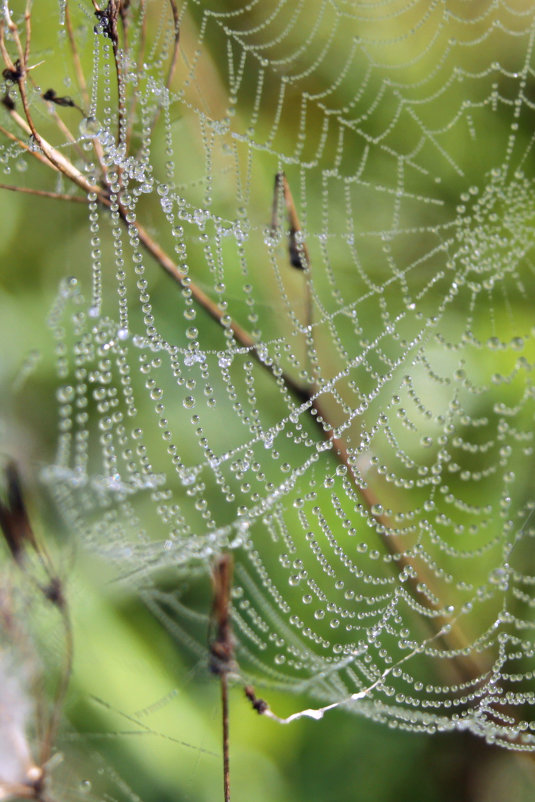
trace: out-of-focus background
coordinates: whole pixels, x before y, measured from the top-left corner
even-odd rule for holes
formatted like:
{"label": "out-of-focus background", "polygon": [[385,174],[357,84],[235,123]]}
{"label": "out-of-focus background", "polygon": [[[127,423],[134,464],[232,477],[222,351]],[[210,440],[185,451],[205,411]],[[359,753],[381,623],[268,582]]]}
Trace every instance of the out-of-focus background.
{"label": "out-of-focus background", "polygon": [[[50,770],[55,794],[64,799],[141,799],[145,802],[202,801],[222,799],[220,699],[218,680],[209,673],[204,645],[208,638],[205,619],[193,620],[190,627],[201,647],[197,653],[174,639],[139,600],[129,597],[127,583],[118,586],[108,565],[75,542],[36,479],[42,467],[53,460],[57,441],[58,379],[52,334],[46,323],[61,281],[72,274],[88,290],[90,257],[87,210],[83,205],[27,195],[0,190],[0,433],[2,456],[14,457],[22,467],[33,521],[57,562],[72,609],[75,663],[57,750],[62,756]],[[506,165],[512,124],[527,153],[523,167],[532,182],[530,141],[533,119],[531,67],[522,94],[516,94],[520,51],[529,62],[534,21],[529,2],[512,7],[474,2],[469,16],[451,4],[325,3],[309,0],[296,11],[314,25],[279,23],[290,32],[267,56],[284,75],[284,53],[294,56],[287,73],[296,76],[303,68],[308,93],[346,93],[347,118],[361,81],[364,95],[353,105],[357,128],[367,131],[379,155],[365,178],[393,197],[397,186],[390,154],[426,148],[433,137],[443,137],[437,151],[426,156],[430,172],[412,185],[415,196],[426,193],[431,179],[453,220],[465,187],[484,184],[493,165]],[[263,802],[382,802],[468,800],[487,802],[532,800],[535,789],[535,764],[529,758],[494,748],[466,733],[404,733],[338,708],[317,721],[303,719],[284,726],[256,715],[238,686],[230,688],[232,800]],[[217,78],[227,74],[226,34],[200,34],[214,19],[241,27],[242,40],[268,46],[269,17],[287,14],[286,3],[251,4],[249,11],[235,2],[212,3],[209,16],[193,3],[180,6],[183,44],[177,86],[197,57],[195,43],[201,42],[200,68],[190,94],[214,119],[227,103]],[[247,213],[254,222],[270,222],[274,153],[288,154],[301,142],[297,164],[313,158],[323,118],[317,104],[307,116],[305,133],[299,129],[301,88],[295,80],[295,114],[281,115],[265,159],[248,178]],[[27,690],[32,699],[47,703],[64,646],[52,610],[39,615],[31,604],[39,604],[15,568],[8,570],[15,594],[28,598],[21,604],[36,634],[35,651],[29,657],[38,678]],[[36,7],[33,28],[36,68],[31,76],[43,91],[51,84],[82,102],[53,55],[61,3],[51,3],[47,13]],[[185,115],[172,122],[178,183],[196,193],[197,163],[206,159],[205,142],[195,140],[195,126]],[[257,141],[267,141],[278,96],[259,99],[260,75],[252,70],[245,77],[236,111],[236,130],[253,115]],[[3,184],[54,188],[42,166],[35,167],[30,158],[14,158],[12,144],[2,150]],[[260,270],[254,285],[268,332],[284,334],[278,289]],[[420,92],[425,84],[425,136],[419,145],[419,129],[395,120],[393,98]],[[188,324],[176,314],[169,280],[152,269],[151,286],[161,325],[182,330]],[[208,615],[212,599],[208,570],[181,577],[183,603]],[[266,695],[272,708],[283,716],[319,702],[308,696],[268,689]],[[321,231],[323,194],[318,180],[318,203],[308,202],[309,228]],[[144,210],[152,235],[160,236],[157,204],[151,197]],[[529,319],[533,308],[514,299],[505,320]],[[200,313],[195,324],[217,343],[214,325]],[[59,109],[75,131],[81,119],[77,108]],[[113,271],[104,263],[104,294],[114,292]],[[164,168],[164,141],[154,155],[155,172]],[[335,46],[327,48],[335,7],[337,22]],[[416,264],[421,243],[416,243],[405,261]],[[350,275],[339,283],[350,299],[353,280]],[[448,85],[442,104],[428,100]],[[515,98],[521,97],[521,114],[512,119]],[[414,209],[404,225],[417,224],[418,212]],[[343,204],[335,198],[332,225]],[[81,3],[89,28],[93,12]],[[429,219],[419,224],[432,226],[433,206],[428,204]],[[202,244],[191,243],[192,253],[201,253]],[[338,147],[328,139],[326,151]],[[37,750],[37,733],[29,733]],[[301,196],[294,182],[297,206]]]}

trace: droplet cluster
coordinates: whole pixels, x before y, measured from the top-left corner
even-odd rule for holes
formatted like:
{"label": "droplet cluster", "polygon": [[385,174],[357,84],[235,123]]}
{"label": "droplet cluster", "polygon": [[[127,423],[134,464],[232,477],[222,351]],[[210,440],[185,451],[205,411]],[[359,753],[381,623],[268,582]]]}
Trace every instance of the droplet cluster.
{"label": "droplet cluster", "polygon": [[[144,47],[142,70],[131,51],[121,55],[123,82],[116,91],[113,46],[97,27],[85,41],[94,63],[87,108],[70,154],[91,183],[108,187],[107,206],[93,193],[87,199],[87,255],[63,282],[49,320],[58,368],[56,456],[42,473],[65,517],[90,548],[105,556],[186,644],[204,636],[182,610],[179,592],[158,587],[159,572],[207,569],[214,554],[231,548],[236,561],[232,606],[237,658],[243,677],[347,705],[374,720],[417,731],[472,730],[493,742],[524,750],[534,748],[533,510],[535,388],[533,107],[528,85],[533,73],[534,12],[496,4],[486,13],[475,3],[455,14],[437,3],[423,16],[390,12],[388,5],[323,4],[314,0],[266,16],[257,3],[232,12],[194,4],[184,11],[184,58],[168,83],[174,43],[169,11]],[[274,176],[284,171],[300,225],[291,224],[288,196],[273,197]],[[290,249],[306,244],[310,263],[294,269]],[[20,159],[10,143],[0,151],[5,173]]]}

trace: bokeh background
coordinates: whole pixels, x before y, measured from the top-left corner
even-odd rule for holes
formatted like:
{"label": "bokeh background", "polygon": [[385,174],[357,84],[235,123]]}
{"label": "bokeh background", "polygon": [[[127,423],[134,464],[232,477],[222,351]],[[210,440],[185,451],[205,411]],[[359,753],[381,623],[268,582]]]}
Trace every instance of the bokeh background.
{"label": "bokeh background", "polygon": [[[83,206],[3,190],[0,194],[0,431],[3,455],[19,460],[27,484],[32,514],[65,579],[75,630],[75,665],[58,749],[64,759],[52,769],[53,791],[62,798],[210,801],[222,798],[219,686],[207,669],[206,649],[197,655],[171,637],[123,583],[118,586],[108,565],[78,545],[37,480],[41,468],[53,459],[57,428],[57,377],[52,338],[45,323],[62,279],[72,274],[89,287],[87,211]],[[232,799],[257,802],[431,800],[529,800],[535,792],[535,768],[530,759],[493,748],[467,734],[406,734],[337,709],[318,722],[305,719],[284,727],[256,715],[237,686],[230,690]],[[454,29],[468,56],[463,60],[464,78],[454,85],[441,109],[446,119],[467,98],[478,109],[478,92],[489,98],[495,78],[491,64],[497,61],[501,96],[513,95],[515,38],[501,33],[505,23],[525,36],[532,23],[529,3],[492,12],[492,4],[473,3],[469,21],[461,20]],[[451,36],[451,27],[436,25],[427,4],[371,4],[348,8],[357,15],[368,62],[402,66],[400,72],[415,88],[428,73],[442,34]],[[503,160],[511,123],[510,108],[504,102],[502,115],[494,109],[489,126],[480,118],[468,176],[459,177],[444,164],[441,168],[441,196],[453,211],[466,184],[479,183],[494,155]],[[38,613],[27,601],[28,619],[20,624],[31,629],[36,671],[49,678],[29,690],[38,700],[49,695],[63,646],[53,612]],[[53,56],[58,8],[37,8],[34,29],[35,60],[45,62],[34,75],[44,90],[50,84],[76,96],[72,80]],[[225,86],[218,76],[226,59],[223,36],[205,37],[205,56],[195,89],[216,118],[227,102]],[[181,117],[174,128],[176,150],[185,152],[178,181],[196,194],[197,165],[205,156],[189,119]],[[3,150],[3,183],[52,188],[44,170]],[[268,160],[253,177],[247,212],[255,220],[269,219],[273,169]],[[208,570],[180,576],[183,604],[208,615],[211,594]],[[177,318],[167,278],[153,271],[151,288],[163,328],[186,327],[186,322]],[[264,326],[272,325],[274,334],[284,333],[276,289],[260,274],[254,288],[264,296]],[[204,16],[193,3],[184,18],[182,74],[186,74]],[[310,65],[330,34],[329,13],[321,24],[322,3],[310,0],[306,10],[321,31],[301,60]],[[311,698],[269,690],[270,707],[286,715],[311,704]],[[240,95],[235,125],[239,130],[255,100],[259,77],[251,71]],[[297,115],[288,114],[279,121],[275,146],[282,152],[295,143]],[[334,84],[342,69],[341,59],[324,59],[314,79],[321,88]],[[466,141],[459,125],[448,134],[449,155],[466,163]],[[437,88],[454,73],[458,51],[448,50],[435,79]],[[368,130],[386,131],[391,108],[379,103]],[[261,105],[256,136],[268,131],[273,115],[272,103]],[[158,235],[159,210],[155,199],[146,201],[145,217]],[[219,339],[212,323],[200,315],[197,320],[207,345]],[[281,49],[297,52],[306,35],[298,25]],[[392,182],[387,157],[374,165],[375,181]],[[410,147],[410,129],[392,126],[399,150]],[[251,30],[266,18],[266,10],[254,5],[246,21]],[[190,624],[198,644],[207,642],[206,619]],[[211,4],[217,14],[244,11],[239,3]],[[371,102],[382,85],[379,73],[365,85]],[[319,229],[320,207],[309,203],[309,226]],[[32,596],[15,570],[10,576],[22,598]],[[350,97],[355,85],[350,74],[337,91]],[[532,118],[527,115],[519,121],[529,142]],[[303,161],[315,146],[312,132],[301,153]],[[439,2],[440,20],[457,10]],[[512,317],[531,314],[520,301]],[[165,153],[154,155],[156,171],[163,168]],[[69,125],[76,129],[79,117],[70,109]],[[236,200],[218,196],[222,210]],[[341,25],[339,51],[348,50]],[[105,277],[105,293],[113,290],[113,279]],[[307,123],[313,133],[318,122],[311,115]],[[376,37],[372,55],[365,43]],[[485,79],[470,81],[469,70]],[[406,261],[417,259],[418,244]],[[265,406],[274,401],[266,391]]]}

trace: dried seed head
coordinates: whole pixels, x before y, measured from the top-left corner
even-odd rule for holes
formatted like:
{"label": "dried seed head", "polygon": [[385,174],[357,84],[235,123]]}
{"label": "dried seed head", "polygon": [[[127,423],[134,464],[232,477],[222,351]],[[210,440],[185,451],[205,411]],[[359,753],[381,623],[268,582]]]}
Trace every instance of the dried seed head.
{"label": "dried seed head", "polygon": [[245,696],[251,703],[254,710],[260,715],[266,712],[269,708],[268,703],[264,700],[256,696],[253,686],[247,685],[244,689]]}
{"label": "dried seed head", "polygon": [[58,96],[56,92],[53,88],[49,88],[46,92],[42,94],[42,98],[46,101],[51,102],[59,106],[66,107],[76,107],[76,105],[72,99],[68,96]]}
{"label": "dried seed head", "polygon": [[13,64],[13,68],[7,67],[2,71],[2,75],[4,79],[8,82],[13,83],[18,83],[23,75],[23,69],[21,63],[19,59]]}

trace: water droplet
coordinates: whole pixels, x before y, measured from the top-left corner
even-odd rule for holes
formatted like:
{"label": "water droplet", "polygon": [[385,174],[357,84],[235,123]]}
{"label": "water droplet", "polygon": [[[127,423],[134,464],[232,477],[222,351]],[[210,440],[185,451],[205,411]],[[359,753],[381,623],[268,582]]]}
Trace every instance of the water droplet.
{"label": "water droplet", "polygon": [[73,386],[68,385],[64,385],[66,386],[59,387],[56,393],[57,400],[61,403],[70,403],[73,399],[75,395]]}
{"label": "water droplet", "polygon": [[82,118],[82,119],[79,125],[79,129],[80,135],[84,138],[92,138],[97,137],[101,130],[101,125],[95,117],[90,116]]}

